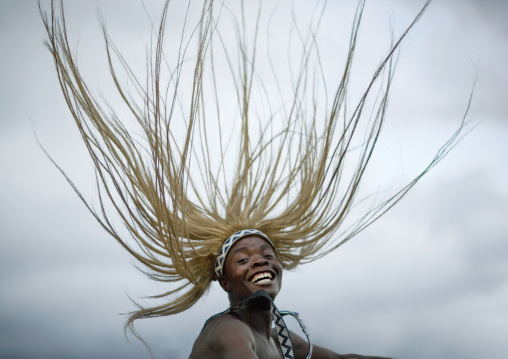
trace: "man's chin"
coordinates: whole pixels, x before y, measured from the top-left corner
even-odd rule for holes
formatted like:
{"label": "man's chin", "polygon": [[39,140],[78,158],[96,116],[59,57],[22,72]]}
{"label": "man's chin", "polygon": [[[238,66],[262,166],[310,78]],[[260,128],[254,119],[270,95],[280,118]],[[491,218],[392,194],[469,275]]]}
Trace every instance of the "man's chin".
{"label": "man's chin", "polygon": [[252,288],[252,293],[254,293],[260,290],[263,290],[267,292],[272,299],[272,301],[274,300],[277,295],[279,291],[279,287],[275,281],[272,281],[272,282],[264,284],[260,284],[250,283],[250,288]]}

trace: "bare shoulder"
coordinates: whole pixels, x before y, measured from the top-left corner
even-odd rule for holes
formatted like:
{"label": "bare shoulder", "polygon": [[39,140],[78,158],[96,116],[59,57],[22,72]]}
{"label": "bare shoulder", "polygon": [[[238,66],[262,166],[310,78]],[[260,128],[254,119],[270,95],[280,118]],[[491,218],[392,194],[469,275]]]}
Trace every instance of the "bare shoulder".
{"label": "bare shoulder", "polygon": [[196,340],[193,346],[190,358],[240,358],[257,358],[255,351],[255,340],[250,328],[244,323],[231,314],[226,315],[214,318],[210,320]]}

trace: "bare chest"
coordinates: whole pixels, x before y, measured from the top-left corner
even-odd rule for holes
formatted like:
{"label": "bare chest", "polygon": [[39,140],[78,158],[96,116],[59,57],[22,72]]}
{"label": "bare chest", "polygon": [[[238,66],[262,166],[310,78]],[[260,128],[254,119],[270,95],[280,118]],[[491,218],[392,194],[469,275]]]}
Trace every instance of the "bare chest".
{"label": "bare chest", "polygon": [[279,359],[283,358],[282,354],[280,351],[279,345],[271,337],[269,340],[265,337],[257,333],[253,333],[255,341],[255,348],[256,354],[258,358],[275,359]]}

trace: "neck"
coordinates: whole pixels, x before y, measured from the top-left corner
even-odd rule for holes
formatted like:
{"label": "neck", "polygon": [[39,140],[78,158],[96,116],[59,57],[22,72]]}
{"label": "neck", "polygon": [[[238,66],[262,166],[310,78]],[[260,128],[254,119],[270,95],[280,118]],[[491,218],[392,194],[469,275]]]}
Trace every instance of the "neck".
{"label": "neck", "polygon": [[252,329],[269,338],[271,334],[272,318],[271,301],[265,297],[258,297],[249,299],[241,303],[240,307],[234,311],[240,318],[244,322],[252,328]]}

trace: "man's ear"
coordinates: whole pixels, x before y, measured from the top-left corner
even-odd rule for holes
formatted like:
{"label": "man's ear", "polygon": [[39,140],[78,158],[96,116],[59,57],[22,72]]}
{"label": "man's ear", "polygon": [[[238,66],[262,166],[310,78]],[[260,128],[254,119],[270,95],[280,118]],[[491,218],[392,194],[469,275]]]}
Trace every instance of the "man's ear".
{"label": "man's ear", "polygon": [[229,279],[225,276],[221,276],[223,277],[219,278],[219,282],[224,291],[229,292],[230,292],[231,288]]}

